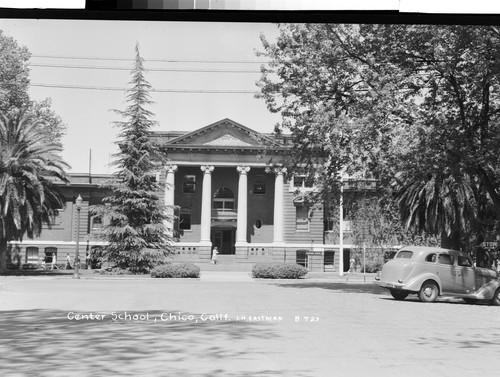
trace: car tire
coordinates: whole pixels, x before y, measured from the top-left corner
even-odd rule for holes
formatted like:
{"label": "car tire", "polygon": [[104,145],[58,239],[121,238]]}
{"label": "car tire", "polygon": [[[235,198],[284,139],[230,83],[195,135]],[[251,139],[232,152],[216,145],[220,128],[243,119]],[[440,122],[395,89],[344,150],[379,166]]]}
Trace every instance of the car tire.
{"label": "car tire", "polygon": [[495,306],[500,306],[500,287],[498,288],[497,288],[491,301],[491,304]]}
{"label": "car tire", "polygon": [[409,292],[399,290],[391,289],[390,292],[393,298],[397,300],[404,300],[409,294]]}
{"label": "car tire", "polygon": [[418,295],[421,302],[434,302],[438,296],[439,294],[439,288],[437,284],[433,281],[430,280],[423,283],[420,290]]}

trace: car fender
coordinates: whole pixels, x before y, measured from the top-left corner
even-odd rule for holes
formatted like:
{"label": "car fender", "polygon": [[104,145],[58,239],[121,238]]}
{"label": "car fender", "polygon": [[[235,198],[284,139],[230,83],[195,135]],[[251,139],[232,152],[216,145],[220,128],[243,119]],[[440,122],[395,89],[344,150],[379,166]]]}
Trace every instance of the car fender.
{"label": "car fender", "polygon": [[442,286],[441,281],[438,276],[432,273],[425,273],[419,275],[414,278],[409,280],[404,286],[403,289],[409,291],[416,292],[420,291],[420,289],[423,283],[428,280],[432,280],[436,282],[438,285],[439,291],[441,295],[442,291]]}
{"label": "car fender", "polygon": [[494,296],[494,294],[498,287],[500,287],[500,280],[496,279],[498,280],[492,280],[482,286],[471,294],[473,296],[477,299],[482,300],[491,300]]}

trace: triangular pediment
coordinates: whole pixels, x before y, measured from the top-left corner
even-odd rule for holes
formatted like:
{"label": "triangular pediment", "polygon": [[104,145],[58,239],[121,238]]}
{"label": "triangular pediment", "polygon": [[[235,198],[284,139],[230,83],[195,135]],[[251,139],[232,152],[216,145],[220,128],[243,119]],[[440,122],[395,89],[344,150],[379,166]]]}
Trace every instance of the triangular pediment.
{"label": "triangular pediment", "polygon": [[166,144],[171,145],[207,146],[208,147],[216,146],[225,147],[263,147],[267,145],[273,145],[277,143],[268,136],[264,135],[229,119],[225,119],[179,137],[177,137]]}
{"label": "triangular pediment", "polygon": [[255,145],[247,142],[246,142],[239,138],[229,133],[227,133],[218,138],[204,143],[204,145],[225,146],[250,146]]}

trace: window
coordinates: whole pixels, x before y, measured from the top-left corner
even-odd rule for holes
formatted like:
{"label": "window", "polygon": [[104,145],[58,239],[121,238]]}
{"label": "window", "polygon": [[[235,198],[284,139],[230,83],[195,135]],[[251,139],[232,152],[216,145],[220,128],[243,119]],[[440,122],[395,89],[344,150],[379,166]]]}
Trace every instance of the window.
{"label": "window", "polygon": [[91,228],[94,229],[99,229],[103,227],[103,223],[102,218],[101,216],[93,216],[91,219]]}
{"label": "window", "polygon": [[194,175],[184,175],[183,182],[183,193],[195,193],[196,187],[196,176]]}
{"label": "window", "polygon": [[425,258],[426,263],[427,262],[435,263],[436,261],[436,254],[434,253],[430,254]]}
{"label": "window", "polygon": [[36,247],[27,247],[26,250],[26,263],[33,263],[35,264],[39,262],[38,259],[39,259],[38,255],[39,253],[39,249]]}
{"label": "window", "polygon": [[330,250],[325,250],[324,253],[324,271],[332,271],[334,270],[335,252],[336,251]]}
{"label": "window", "polygon": [[438,258],[438,263],[440,264],[453,265],[453,260],[451,255],[445,254],[440,254]]}
{"label": "window", "polygon": [[300,207],[296,207],[296,230],[299,231],[308,231],[309,229],[308,207],[304,206]]}
{"label": "window", "polygon": [[313,187],[314,181],[312,177],[305,175],[294,175],[292,179],[292,188],[296,190],[309,190],[313,189]]}
{"label": "window", "polygon": [[45,251],[45,259],[47,263],[52,263],[52,255],[55,254],[56,258],[56,262],[57,260],[57,248],[55,247],[46,247],[44,253]]}
{"label": "window", "polygon": [[308,263],[307,250],[297,250],[296,253],[296,264],[298,264],[306,268],[308,268]]}
{"label": "window", "polygon": [[179,229],[184,230],[191,230],[191,209],[189,208],[182,208],[180,209],[179,218]]}
{"label": "window", "polygon": [[228,187],[222,186],[217,189],[214,195],[212,206],[213,209],[218,211],[218,213],[229,212],[234,212],[235,207],[235,203],[234,194]]}
{"label": "window", "polygon": [[470,259],[467,257],[462,255],[458,255],[458,266],[472,267],[472,263]]}
{"label": "window", "polygon": [[266,179],[265,175],[256,175],[255,178],[254,185],[254,189],[253,193],[256,194],[265,194],[266,192]]}
{"label": "window", "polygon": [[396,256],[396,258],[400,258],[411,259],[413,252],[412,251],[402,250]]}

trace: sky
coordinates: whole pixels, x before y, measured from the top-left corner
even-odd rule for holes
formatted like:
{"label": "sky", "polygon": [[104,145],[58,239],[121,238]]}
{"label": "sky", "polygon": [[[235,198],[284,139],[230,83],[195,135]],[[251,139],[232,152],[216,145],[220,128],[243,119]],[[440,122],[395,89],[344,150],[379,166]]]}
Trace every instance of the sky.
{"label": "sky", "polygon": [[258,88],[255,83],[260,77],[259,67],[264,58],[255,56],[255,50],[263,50],[259,35],[263,33],[271,41],[277,36],[277,26],[270,23],[257,23],[141,21],[0,19],[0,29],[28,48],[32,55],[30,62],[30,95],[33,100],[52,99],[52,108],[67,124],[67,133],[63,140],[64,148],[63,157],[71,166],[70,173],[108,174],[113,171],[111,154],[116,152],[115,140],[119,129],[112,122],[122,120],[112,109],[124,110],[126,106],[125,97],[131,78],[131,71],[137,42],[147,70],[146,78],[157,92],[151,92],[151,98],[156,103],[149,107],[158,123],[154,131],[192,131],[223,119],[228,118],[259,132],[271,132],[281,116],[269,112],[263,100],[253,98]]}
{"label": "sky", "polygon": [[[112,122],[122,120],[112,109],[123,110],[126,106],[125,93],[131,78],[130,73],[133,64],[135,44],[139,44],[140,52],[149,71],[146,77],[156,91],[150,94],[155,104],[150,107],[158,124],[154,131],[192,131],[225,118],[229,118],[259,132],[272,132],[281,116],[269,112],[263,100],[254,98],[260,73],[259,68],[263,58],[255,55],[255,50],[263,50],[259,35],[263,33],[269,41],[274,41],[278,33],[276,24],[269,23],[138,21],[18,19],[0,18],[0,29],[17,40],[18,44],[26,46],[32,54],[30,69],[30,95],[33,100],[51,99],[53,109],[67,125],[67,133],[63,139],[64,147],[63,157],[71,166],[70,172],[79,173],[108,174],[113,171],[111,154],[116,152],[115,142],[118,131]],[[414,2],[400,0],[398,5],[408,11],[416,11],[411,6]],[[417,4],[428,7],[436,2],[421,1]],[[457,1],[449,10],[460,12]],[[481,10],[480,1],[475,3],[475,9]],[[5,5],[5,0],[0,0],[0,6]]]}

